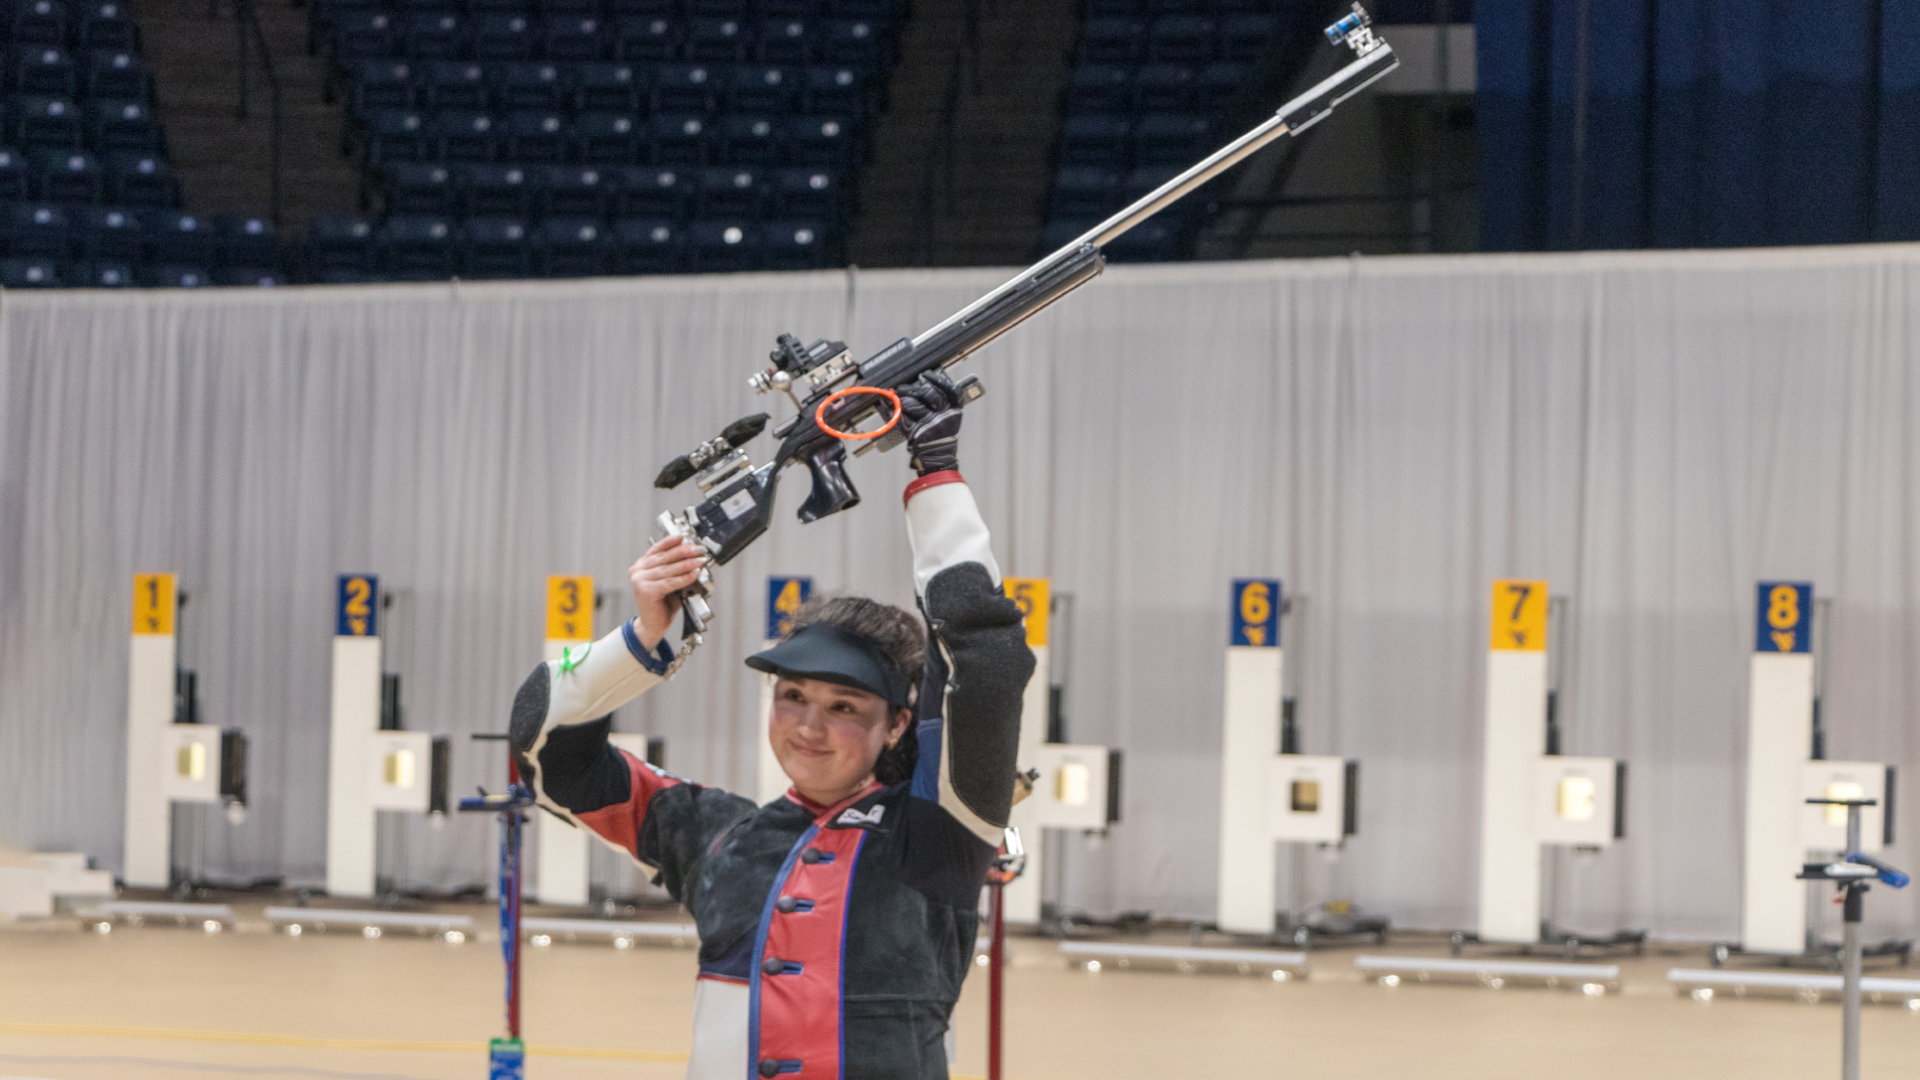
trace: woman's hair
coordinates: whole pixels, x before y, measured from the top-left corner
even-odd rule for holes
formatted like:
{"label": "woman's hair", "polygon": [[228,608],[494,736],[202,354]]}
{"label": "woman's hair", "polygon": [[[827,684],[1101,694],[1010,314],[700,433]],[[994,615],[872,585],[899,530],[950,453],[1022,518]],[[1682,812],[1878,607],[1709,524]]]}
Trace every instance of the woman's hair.
{"label": "woman's hair", "polygon": [[[922,680],[927,644],[927,632],[921,620],[908,611],[867,598],[851,596],[813,599],[794,613],[787,634],[788,638],[808,625],[828,624],[872,640],[906,677],[909,685],[917,688]],[[911,718],[903,735],[892,748],[883,750],[875,765],[875,778],[888,786],[911,778],[918,758],[916,723]]]}

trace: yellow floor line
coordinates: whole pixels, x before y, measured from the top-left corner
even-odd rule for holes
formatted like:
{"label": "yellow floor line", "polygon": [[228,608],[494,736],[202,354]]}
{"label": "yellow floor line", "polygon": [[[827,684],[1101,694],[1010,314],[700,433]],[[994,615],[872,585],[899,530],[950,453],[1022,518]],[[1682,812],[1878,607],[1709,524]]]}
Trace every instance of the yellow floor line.
{"label": "yellow floor line", "polygon": [[[486,1053],[485,1043],[332,1038],[263,1033],[209,1031],[101,1025],[9,1023],[0,1022],[0,1034],[106,1037],[256,1045],[316,1049],[459,1053]],[[689,1054],[594,1048],[562,1047],[528,1044],[527,1053],[532,1056],[670,1062],[687,1062]]]}

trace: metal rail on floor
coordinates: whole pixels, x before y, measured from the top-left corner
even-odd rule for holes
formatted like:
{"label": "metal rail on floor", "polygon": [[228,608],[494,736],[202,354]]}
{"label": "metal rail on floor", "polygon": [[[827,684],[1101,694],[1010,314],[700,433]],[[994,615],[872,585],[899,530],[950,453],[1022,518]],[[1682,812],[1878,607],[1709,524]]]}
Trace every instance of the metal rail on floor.
{"label": "metal rail on floor", "polygon": [[1456,979],[1471,979],[1493,989],[1501,989],[1516,979],[1556,988],[1578,989],[1590,995],[1602,994],[1620,987],[1620,967],[1616,965],[1561,963],[1488,959],[1463,959],[1428,957],[1362,956],[1356,957],[1356,966],[1364,976],[1387,986],[1396,986],[1409,977],[1419,982]]}
{"label": "metal rail on floor", "polygon": [[1104,942],[1082,942],[1064,941],[1059,944],[1059,954],[1096,972],[1107,962],[1124,969],[1137,963],[1170,964],[1184,974],[1207,968],[1230,967],[1241,974],[1261,973],[1277,979],[1307,976],[1311,970],[1305,952]]}
{"label": "metal rail on floor", "polygon": [[[1676,990],[1688,992],[1697,1000],[1712,1000],[1719,991],[1730,991],[1738,998],[1753,992],[1787,992],[1806,1000],[1815,1001],[1840,993],[1843,988],[1842,975],[1729,969],[1697,969],[1675,968],[1668,971],[1667,980]],[[1911,1010],[1920,1011],[1920,980],[1864,976],[1860,981],[1862,994],[1873,1003],[1903,1004]]]}

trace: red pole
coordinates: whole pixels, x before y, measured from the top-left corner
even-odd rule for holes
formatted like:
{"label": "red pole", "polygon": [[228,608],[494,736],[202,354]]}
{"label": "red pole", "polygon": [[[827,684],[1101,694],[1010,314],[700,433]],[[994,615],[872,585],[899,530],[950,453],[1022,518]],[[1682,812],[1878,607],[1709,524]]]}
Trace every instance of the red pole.
{"label": "red pole", "polygon": [[989,1011],[988,1022],[989,1040],[987,1070],[987,1080],[1002,1080],[1002,1037],[1004,934],[1003,901],[1004,885],[996,882],[990,886],[991,932],[989,947]]}

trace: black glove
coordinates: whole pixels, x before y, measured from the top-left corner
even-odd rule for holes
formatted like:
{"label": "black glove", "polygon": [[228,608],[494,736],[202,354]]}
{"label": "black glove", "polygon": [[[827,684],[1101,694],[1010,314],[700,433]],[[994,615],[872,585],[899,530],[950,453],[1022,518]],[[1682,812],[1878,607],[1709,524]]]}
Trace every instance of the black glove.
{"label": "black glove", "polygon": [[923,476],[942,471],[957,470],[958,435],[962,420],[962,398],[951,380],[941,371],[923,373],[915,382],[899,389],[907,442],[917,474]]}

